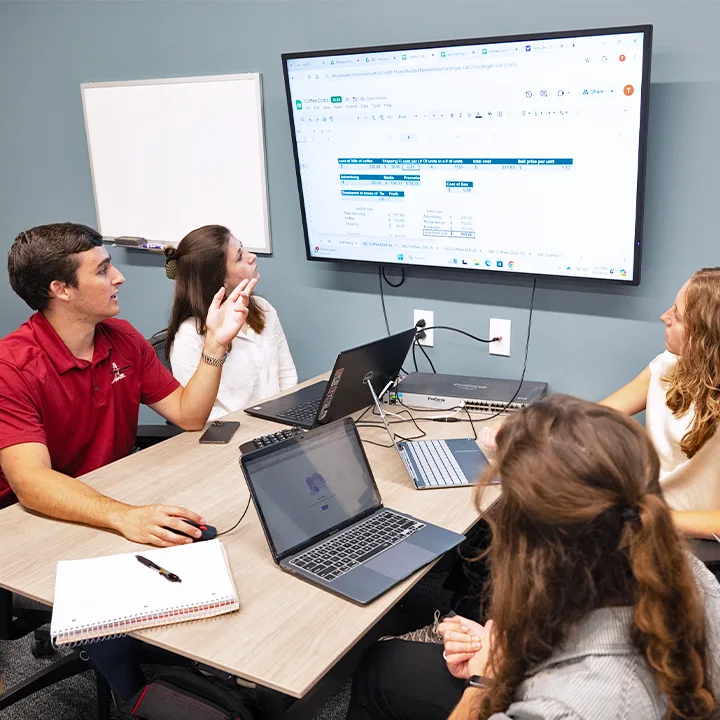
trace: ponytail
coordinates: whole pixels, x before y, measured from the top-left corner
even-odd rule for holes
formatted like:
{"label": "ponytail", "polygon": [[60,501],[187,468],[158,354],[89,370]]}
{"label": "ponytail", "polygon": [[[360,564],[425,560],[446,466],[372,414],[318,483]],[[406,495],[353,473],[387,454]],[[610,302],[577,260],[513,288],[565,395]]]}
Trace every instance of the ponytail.
{"label": "ponytail", "polygon": [[716,707],[709,683],[704,608],[686,553],[685,545],[679,537],[666,504],[660,495],[646,493],[637,502],[639,523],[625,522],[620,541],[620,548],[627,551],[636,586],[634,608],[634,644],[648,662],[659,690],[668,697],[667,720],[710,718]]}

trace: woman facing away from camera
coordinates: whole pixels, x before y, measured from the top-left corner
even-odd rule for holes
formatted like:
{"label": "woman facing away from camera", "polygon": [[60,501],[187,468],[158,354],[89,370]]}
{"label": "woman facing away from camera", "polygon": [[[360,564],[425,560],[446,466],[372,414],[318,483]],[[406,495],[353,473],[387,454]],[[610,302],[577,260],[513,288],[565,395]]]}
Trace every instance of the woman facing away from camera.
{"label": "woman facing away from camera", "polygon": [[484,626],[464,616],[447,617],[440,626],[444,645],[397,640],[376,643],[366,654],[354,680],[349,720],[377,720],[381,718],[475,720],[703,720],[720,717],[716,704],[720,645],[720,586],[710,572],[690,554],[676,528],[659,486],[659,457],[643,427],[611,408],[557,394],[534,404],[506,421],[497,435],[497,454],[484,479],[484,486],[500,474],[503,492],[487,516],[493,535],[487,554],[491,580],[487,587],[488,620]]}
{"label": "woman facing away from camera", "polygon": [[[242,244],[227,228],[217,225],[209,225],[194,230],[184,237],[177,248],[166,248],[166,275],[175,281],[174,301],[167,333],[166,348],[174,376],[182,383],[191,377],[201,360],[203,341],[206,330],[204,319],[218,287],[232,288],[243,279],[259,278],[255,254],[244,249]],[[297,374],[277,312],[267,300],[251,294],[249,304],[247,321],[231,344],[224,360],[219,390],[209,420],[214,420],[231,412],[245,408],[266,397],[297,385]]]}

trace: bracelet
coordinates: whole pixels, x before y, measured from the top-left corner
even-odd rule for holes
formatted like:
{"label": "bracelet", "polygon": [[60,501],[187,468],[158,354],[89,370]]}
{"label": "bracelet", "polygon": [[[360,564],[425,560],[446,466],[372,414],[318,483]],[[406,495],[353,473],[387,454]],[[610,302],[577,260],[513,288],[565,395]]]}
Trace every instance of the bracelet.
{"label": "bracelet", "polygon": [[222,367],[227,357],[228,353],[225,353],[222,358],[216,358],[208,355],[203,351],[201,354],[201,359],[206,363],[212,366],[217,367]]}
{"label": "bracelet", "polygon": [[465,686],[466,688],[471,687],[481,689],[486,689],[491,685],[491,681],[487,677],[478,675],[471,675],[466,681]]}

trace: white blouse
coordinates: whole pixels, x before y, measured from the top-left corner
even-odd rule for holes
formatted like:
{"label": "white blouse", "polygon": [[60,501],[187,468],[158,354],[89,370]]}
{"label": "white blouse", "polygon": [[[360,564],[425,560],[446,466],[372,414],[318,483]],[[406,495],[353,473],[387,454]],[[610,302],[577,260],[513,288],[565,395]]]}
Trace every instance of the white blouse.
{"label": "white blouse", "polygon": [[694,417],[693,407],[682,417],[675,417],[666,404],[667,378],[677,362],[677,356],[665,350],[649,364],[651,376],[648,392],[646,411],[646,428],[659,455],[661,465],[660,480],[666,500],[673,510],[720,510],[720,431],[709,438],[693,458],[687,458],[680,449],[680,442],[690,427]]}
{"label": "white blouse", "polygon": [[[269,396],[297,385],[297,374],[277,312],[267,300],[254,296],[265,315],[265,327],[259,335],[249,326],[246,333],[240,332],[232,343],[232,348],[223,365],[219,389],[209,420],[215,420],[231,412],[248,407]],[[169,356],[173,374],[183,386],[187,384],[199,365],[205,337],[198,334],[194,318],[189,318],[180,325]]]}

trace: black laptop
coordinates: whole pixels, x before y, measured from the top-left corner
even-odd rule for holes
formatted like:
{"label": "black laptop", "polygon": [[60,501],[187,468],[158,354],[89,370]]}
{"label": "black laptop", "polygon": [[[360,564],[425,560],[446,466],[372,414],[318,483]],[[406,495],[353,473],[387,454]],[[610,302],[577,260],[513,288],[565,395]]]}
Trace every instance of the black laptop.
{"label": "black laptop", "polygon": [[248,414],[262,418],[308,429],[331,422],[351,414],[370,404],[370,397],[365,383],[367,378],[379,395],[387,383],[398,375],[417,331],[413,328],[343,352],[337,358],[329,380],[316,383],[273,400],[258,403],[245,409]]}
{"label": "black laptop", "polygon": [[284,570],[333,593],[359,604],[368,603],[463,541],[464,536],[397,511],[384,507],[353,420],[346,418],[240,457],[241,465],[275,562]]}

